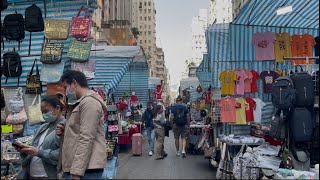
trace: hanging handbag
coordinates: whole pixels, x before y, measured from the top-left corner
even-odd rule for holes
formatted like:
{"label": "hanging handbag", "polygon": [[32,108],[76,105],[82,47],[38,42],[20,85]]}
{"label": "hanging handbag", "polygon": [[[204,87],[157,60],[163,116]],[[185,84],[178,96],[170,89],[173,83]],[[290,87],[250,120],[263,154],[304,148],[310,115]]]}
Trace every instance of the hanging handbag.
{"label": "hanging handbag", "polygon": [[[38,124],[42,122],[44,122],[43,115],[42,117],[41,104],[41,97],[40,95],[36,95],[31,105],[31,106],[28,107],[28,111],[29,123],[31,125]],[[38,104],[35,104],[35,102],[37,98],[39,99]]]}
{"label": "hanging handbag", "polygon": [[40,61],[44,64],[57,64],[61,62],[62,54],[64,46],[64,44],[62,43],[44,43],[42,47],[41,57]]}
{"label": "hanging handbag", "polygon": [[84,73],[87,79],[93,79],[95,77],[96,65],[96,60],[92,59],[87,60],[89,61],[83,62],[78,62],[72,61],[71,64],[71,68],[72,70],[76,70],[81,72]]}
{"label": "hanging handbag", "polygon": [[43,82],[52,83],[59,82],[64,70],[65,64],[64,60],[57,64],[43,64],[42,66],[40,80]]}
{"label": "hanging handbag", "polygon": [[86,42],[77,41],[73,39],[71,40],[70,41],[69,48],[67,57],[75,61],[82,62],[87,61],[89,59],[92,45],[92,41],[90,40]]}
{"label": "hanging handbag", "polygon": [[227,148],[227,144],[225,142],[223,145],[222,156],[221,161],[219,163],[218,170],[217,168],[216,178],[219,179],[234,179],[232,171],[233,167],[232,161],[230,160],[230,156]]}
{"label": "hanging handbag", "polygon": [[22,89],[20,86],[17,90],[16,95],[10,100],[9,101],[9,111],[13,113],[18,113],[24,108],[24,104],[23,95]]}
{"label": "hanging handbag", "polygon": [[24,123],[27,119],[27,115],[25,110],[24,108],[18,113],[11,113],[7,116],[6,121],[7,124],[17,124]]}
{"label": "hanging handbag", "polygon": [[[26,94],[41,94],[42,92],[42,84],[40,80],[40,76],[37,61],[37,59],[35,59],[33,65],[29,74],[27,77],[26,84]],[[36,73],[37,74],[33,75],[33,71],[35,64],[36,66]]]}
{"label": "hanging handbag", "polygon": [[[92,21],[88,16],[88,14],[86,10],[82,10],[84,9],[84,5],[83,7],[82,5],[78,12],[76,17],[73,17],[72,20],[71,35],[76,38],[88,38],[90,37],[90,33]],[[82,11],[86,12],[84,17],[79,17],[81,12]]]}
{"label": "hanging handbag", "polygon": [[66,40],[68,37],[69,36],[70,20],[54,19],[45,19],[45,38],[49,39],[50,40]]}
{"label": "hanging handbag", "polygon": [[13,130],[12,128],[13,132],[11,132],[15,135],[20,135],[23,131],[24,127],[24,123],[20,123],[22,124],[13,124],[12,126]]}

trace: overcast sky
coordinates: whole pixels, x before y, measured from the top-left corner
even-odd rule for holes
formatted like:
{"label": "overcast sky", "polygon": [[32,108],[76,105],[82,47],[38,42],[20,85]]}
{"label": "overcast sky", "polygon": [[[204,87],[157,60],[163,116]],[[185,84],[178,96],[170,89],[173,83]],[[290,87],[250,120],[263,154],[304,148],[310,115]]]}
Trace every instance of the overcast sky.
{"label": "overcast sky", "polygon": [[199,13],[199,9],[209,8],[209,4],[208,0],[155,0],[156,9],[157,13],[156,15],[157,25],[157,44],[162,47],[165,55],[166,66],[168,67],[171,79],[171,86],[174,88],[171,90],[176,90],[179,86],[179,81],[180,83],[182,73],[185,69],[185,61],[191,57],[191,24],[193,16],[197,16]]}

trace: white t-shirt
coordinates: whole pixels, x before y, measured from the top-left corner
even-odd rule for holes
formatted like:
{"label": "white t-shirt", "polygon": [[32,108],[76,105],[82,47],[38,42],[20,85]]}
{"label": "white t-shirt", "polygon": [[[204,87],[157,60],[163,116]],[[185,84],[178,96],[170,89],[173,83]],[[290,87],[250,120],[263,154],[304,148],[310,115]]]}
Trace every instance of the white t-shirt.
{"label": "white t-shirt", "polygon": [[253,99],[256,103],[256,107],[254,111],[254,122],[259,123],[261,123],[262,115],[262,110],[265,105],[266,105],[261,99],[257,98],[253,98]]}
{"label": "white t-shirt", "polygon": [[[48,177],[43,165],[42,159],[36,156],[34,156],[31,161],[30,166],[30,176],[33,177]],[[47,134],[49,129],[48,129],[44,132],[43,132],[39,140],[37,149],[43,149],[41,148],[44,140]]]}

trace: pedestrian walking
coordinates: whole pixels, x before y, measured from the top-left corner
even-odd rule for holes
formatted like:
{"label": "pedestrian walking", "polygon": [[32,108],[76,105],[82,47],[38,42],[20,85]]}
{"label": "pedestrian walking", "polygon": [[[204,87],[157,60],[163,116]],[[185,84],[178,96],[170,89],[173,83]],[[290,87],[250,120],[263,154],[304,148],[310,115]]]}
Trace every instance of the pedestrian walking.
{"label": "pedestrian walking", "polygon": [[149,156],[152,156],[154,153],[155,134],[154,129],[153,120],[152,103],[150,102],[147,103],[147,108],[144,113],[142,117],[142,120],[145,124],[146,129],[148,138],[149,148]]}
{"label": "pedestrian walking", "polygon": [[165,129],[166,122],[163,105],[157,105],[154,111],[154,116],[153,121],[155,132],[156,146],[155,155],[155,159],[158,160],[162,159],[167,156],[167,154],[164,150]]}
{"label": "pedestrian walking", "polygon": [[62,114],[63,109],[64,105],[55,94],[44,98],[41,103],[41,109],[45,123],[41,125],[34,135],[31,145],[29,146],[24,145],[17,142],[19,144],[14,146],[21,155],[22,159],[21,163],[22,167],[18,174],[18,179],[57,179],[57,166],[59,157],[60,147],[60,137],[56,135],[55,130],[57,125],[65,121],[65,119]]}
{"label": "pedestrian walking", "polygon": [[64,135],[64,140],[62,148],[62,169],[64,173],[65,179],[101,179],[107,159],[106,148],[106,144],[104,132],[104,115],[107,111],[106,107],[100,95],[89,89],[86,77],[83,73],[78,71],[68,70],[62,75],[61,80],[66,86],[66,93],[68,100],[69,109],[67,113],[66,125],[58,125],[56,131],[57,135]]}
{"label": "pedestrian walking", "polygon": [[190,115],[188,111],[188,109],[186,105],[182,104],[182,99],[179,95],[176,100],[176,105],[172,107],[171,112],[171,119],[170,119],[174,134],[176,149],[176,155],[179,156],[180,156],[179,147],[180,143],[179,140],[181,136],[182,142],[182,157],[185,158],[186,156],[186,150],[185,152],[186,144],[186,140],[188,133],[188,132],[190,125]]}

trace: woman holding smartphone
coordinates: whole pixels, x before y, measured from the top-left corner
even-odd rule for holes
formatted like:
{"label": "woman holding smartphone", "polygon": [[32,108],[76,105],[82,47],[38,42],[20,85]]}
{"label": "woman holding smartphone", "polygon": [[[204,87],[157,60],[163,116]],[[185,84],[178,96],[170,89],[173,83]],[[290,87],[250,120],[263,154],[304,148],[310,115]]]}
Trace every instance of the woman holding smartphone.
{"label": "woman holding smartphone", "polygon": [[22,161],[22,169],[17,176],[24,179],[26,178],[37,179],[57,179],[57,166],[59,157],[60,149],[60,137],[55,134],[55,129],[59,123],[64,123],[65,119],[62,114],[63,109],[64,105],[56,95],[52,95],[44,98],[41,103],[41,109],[45,123],[41,125],[35,133],[32,141],[30,146],[20,144],[20,147],[16,145],[14,147],[21,153]]}

